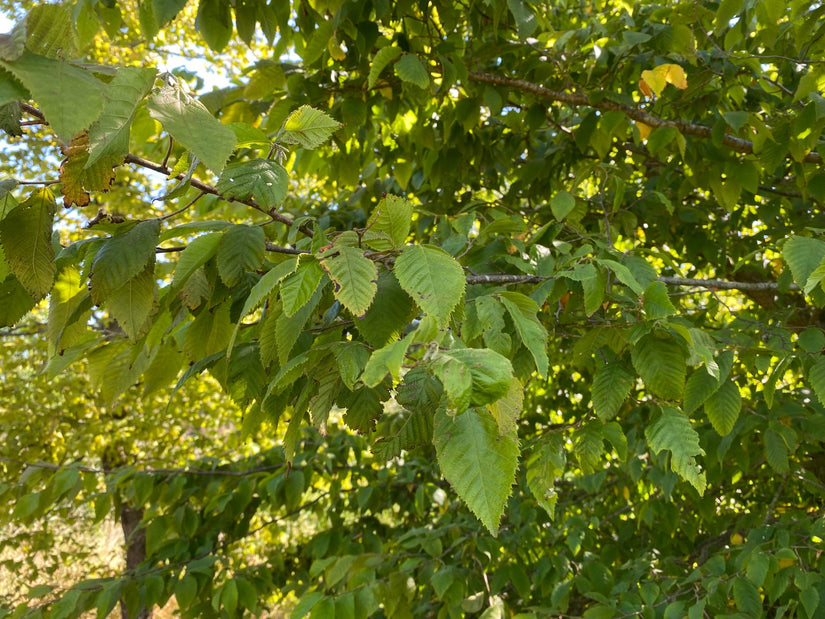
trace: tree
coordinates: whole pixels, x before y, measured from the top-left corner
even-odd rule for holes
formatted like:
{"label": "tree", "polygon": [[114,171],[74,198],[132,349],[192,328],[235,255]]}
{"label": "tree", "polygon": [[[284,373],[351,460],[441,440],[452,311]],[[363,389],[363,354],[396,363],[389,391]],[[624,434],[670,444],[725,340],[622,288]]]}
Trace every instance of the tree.
{"label": "tree", "polygon": [[[311,617],[514,616],[825,616],[822,546],[825,373],[822,133],[825,122],[822,7],[816,2],[534,3],[524,0],[451,1],[146,0],[139,4],[81,0],[73,4],[21,6],[19,24],[0,40],[0,125],[25,151],[9,147],[0,193],[0,316],[8,360],[24,346],[47,347],[46,374],[61,390],[39,387],[3,362],[3,384],[21,403],[78,397],[71,384],[88,376],[102,406],[82,431],[64,430],[70,449],[29,440],[38,433],[23,409],[4,403],[5,441],[27,437],[28,450],[3,456],[6,544],[18,544],[53,514],[101,520],[115,507],[127,537],[124,571],[55,588],[39,581],[7,595],[11,616],[76,616],[90,608],[105,617],[121,601],[123,617],[145,616],[173,595],[185,616],[234,616],[279,606]],[[159,72],[152,59],[170,51],[169,42],[231,68],[231,85],[196,95],[198,77],[187,70]],[[171,424],[209,425],[219,417],[245,437],[181,444],[157,431]],[[116,420],[130,439],[89,444],[122,406],[148,412]],[[181,403],[215,399],[217,384],[239,413]]]}

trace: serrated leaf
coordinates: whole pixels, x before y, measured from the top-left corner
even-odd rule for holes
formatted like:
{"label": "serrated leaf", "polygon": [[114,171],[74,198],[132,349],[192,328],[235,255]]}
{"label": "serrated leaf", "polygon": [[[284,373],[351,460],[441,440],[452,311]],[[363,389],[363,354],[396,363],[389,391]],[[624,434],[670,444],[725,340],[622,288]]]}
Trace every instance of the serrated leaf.
{"label": "serrated leaf", "polygon": [[306,304],[318,288],[325,273],[322,267],[315,258],[302,257],[296,271],[289,276],[282,282],[280,290],[284,314],[291,317],[302,307]]}
{"label": "serrated leaf", "polygon": [[546,434],[538,443],[531,452],[527,462],[526,478],[528,487],[539,504],[547,513],[551,520],[554,518],[555,508],[558,496],[554,486],[556,478],[560,477],[564,472],[567,460],[563,437],[559,434]]}
{"label": "serrated leaf", "polygon": [[594,276],[586,278],[581,280],[583,290],[585,313],[589,317],[601,307],[603,303],[606,283],[606,279],[603,271],[594,268]]}
{"label": "serrated leaf", "polygon": [[262,265],[265,253],[265,233],[261,227],[243,224],[238,224],[225,231],[216,252],[218,271],[222,281],[230,288],[239,283],[244,277],[246,272],[255,271]]}
{"label": "serrated leaf", "polygon": [[405,53],[394,65],[395,72],[398,77],[404,81],[415,85],[422,89],[428,89],[430,84],[430,78],[424,65],[416,54],[410,53]]}
{"label": "serrated leaf", "polygon": [[368,88],[372,89],[375,85],[380,75],[389,63],[396,59],[402,54],[402,50],[398,47],[394,46],[390,46],[379,49],[373,58],[368,77]]}
{"label": "serrated leaf", "polygon": [[92,298],[95,304],[100,304],[115,290],[119,288],[127,281],[142,272],[150,261],[154,261],[156,247],[160,230],[160,221],[155,219],[140,222],[124,233],[108,238],[97,253],[92,264],[91,285]]}
{"label": "serrated leaf", "polygon": [[342,125],[320,110],[305,105],[292,112],[287,118],[284,124],[284,131],[282,141],[286,143],[299,144],[305,148],[310,149],[317,148],[329,139],[335,131],[339,129]]}
{"label": "serrated leaf", "polygon": [[107,295],[105,299],[105,305],[112,317],[116,319],[133,343],[149,328],[149,319],[157,308],[157,300],[156,285],[154,277],[154,260],[152,260],[141,273],[131,278]]}
{"label": "serrated leaf", "polygon": [[374,262],[364,256],[363,251],[354,247],[340,246],[328,252],[334,254],[327,258],[322,256],[321,263],[328,273],[335,285],[335,298],[348,310],[357,317],[363,317],[365,313],[372,303],[377,291],[378,270]]}
{"label": "serrated leaf", "polygon": [[516,377],[512,377],[510,387],[506,395],[499,399],[487,405],[488,410],[490,411],[494,418],[501,434],[507,434],[515,431],[523,410],[524,393],[524,389],[520,381]]}
{"label": "serrated leaf", "polygon": [[600,367],[595,373],[591,395],[595,413],[605,423],[615,417],[628,395],[633,383],[633,376],[621,363],[613,362]]}
{"label": "serrated leaf", "polygon": [[788,473],[790,469],[788,460],[789,452],[788,446],[782,436],[773,429],[769,427],[762,435],[765,451],[766,459],[771,468],[778,474],[784,474]]}
{"label": "serrated leaf", "polygon": [[684,400],[683,404],[684,412],[689,415],[711,397],[719,387],[721,382],[701,368],[693,372],[687,381],[684,393]]}
{"label": "serrated leaf", "polygon": [[212,232],[198,237],[192,240],[180,254],[174,273],[170,291],[176,292],[182,288],[193,274],[215,255],[223,235],[222,233]]}
{"label": "serrated leaf", "polygon": [[762,599],[756,586],[743,576],[737,576],[734,581],[733,586],[733,596],[737,609],[742,612],[751,617],[760,617],[763,613]]}
{"label": "serrated leaf", "polygon": [[102,113],[104,84],[90,73],[62,61],[36,55],[26,50],[19,58],[12,62],[0,60],[0,65],[12,73],[26,88],[37,102],[46,119],[57,136],[64,142],[68,143],[74,134],[89,127]]}
{"label": "serrated leaf", "polygon": [[530,298],[520,293],[512,292],[502,292],[498,295],[501,302],[509,313],[516,329],[524,345],[530,352],[535,362],[538,373],[541,377],[547,377],[549,362],[546,349],[548,333],[536,316],[539,309],[538,305]]}
{"label": "serrated leaf", "polygon": [[[494,402],[507,395],[511,388],[513,377],[513,369],[509,360],[502,355],[490,349],[462,348],[457,348],[441,352],[434,367],[439,368],[444,364],[449,367],[457,363],[466,367],[470,380],[471,392],[469,402],[475,406],[479,406]],[[445,384],[449,396],[450,391]]]}
{"label": "serrated leaf", "polygon": [[608,268],[614,273],[621,283],[628,287],[637,295],[641,296],[644,292],[644,288],[639,282],[628,267],[616,261],[607,259],[596,259],[596,262]]}
{"label": "serrated leaf", "polygon": [[38,300],[46,295],[51,290],[56,271],[54,250],[51,243],[52,228],[55,210],[54,197],[48,189],[35,190],[20,206],[11,211],[0,223],[0,237],[6,262],[18,282],[24,286],[34,300]]}
{"label": "serrated leaf", "polygon": [[379,348],[398,338],[413,316],[416,309],[412,299],[401,287],[396,278],[390,271],[381,269],[377,281],[377,291],[374,301],[362,317],[356,317],[355,323],[359,332],[372,347]]}
{"label": "serrated leaf", "polygon": [[226,198],[232,198],[243,200],[254,197],[262,207],[269,209],[282,203],[286,197],[288,185],[288,173],[276,160],[258,159],[229,164],[224,169],[216,186],[219,193]]}
{"label": "serrated leaf", "polygon": [[[79,337],[86,333],[87,328],[84,320],[77,318],[70,325],[70,320],[89,294],[78,270],[69,267],[63,269],[59,274],[50,295],[47,333],[50,356],[76,343]],[[90,313],[84,310],[83,315],[86,319]]]}
{"label": "serrated leaf", "polygon": [[825,403],[825,357],[820,357],[810,368],[807,373],[808,381],[817,397],[821,403]]}
{"label": "serrated leaf", "polygon": [[227,301],[214,308],[200,312],[192,323],[186,329],[183,348],[189,359],[194,361],[217,354],[224,354],[233,328],[233,324],[230,319],[230,305]]}
{"label": "serrated leaf", "polygon": [[71,12],[67,5],[55,4],[42,4],[32,8],[26,18],[25,27],[26,35],[26,47],[33,53],[52,58],[62,57],[71,59],[77,54],[77,48]]}
{"label": "serrated leaf", "polygon": [[8,275],[0,285],[0,326],[5,327],[14,325],[19,320],[35,306],[36,302],[31,295],[21,283],[12,275]]}
{"label": "serrated leaf", "polygon": [[403,451],[413,449],[417,447],[431,444],[433,433],[433,415],[430,411],[414,409],[409,411],[405,410],[398,414],[399,420],[393,426],[393,434],[380,437],[372,447],[372,452],[381,459],[388,460],[400,456]]}
{"label": "serrated leaf", "polygon": [[[306,303],[295,311],[293,315],[289,316],[282,311],[276,320],[275,333],[279,361],[283,366],[287,361],[292,349],[299,337],[307,321],[314,312],[324,293],[328,280],[324,275]],[[283,283],[281,288],[283,292]]]}
{"label": "serrated leaf", "polygon": [[398,380],[406,351],[411,343],[414,334],[410,333],[402,339],[387,345],[374,351],[366,365],[360,380],[368,386],[374,387],[384,380],[385,376],[390,373],[394,380]]}
{"label": "serrated leaf", "polygon": [[0,34],[0,60],[14,61],[21,56],[25,48],[27,33],[26,23],[25,20],[16,24],[8,34]]}
{"label": "serrated leaf", "polygon": [[714,428],[720,436],[725,436],[733,429],[741,409],[741,397],[738,385],[731,379],[726,381],[705,401],[704,410]]}
{"label": "serrated leaf", "polygon": [[440,325],[446,325],[452,312],[463,297],[465,288],[465,280],[463,270],[456,260],[444,251],[432,246],[417,245],[405,248],[396,260],[393,270],[401,286],[414,300],[424,312],[435,317]]}
{"label": "serrated leaf", "polygon": [[128,154],[130,127],[136,110],[139,104],[151,89],[157,72],[152,68],[120,67],[105,92],[102,116],[89,128],[89,156],[85,166],[91,167],[102,158],[120,160]]}
{"label": "serrated leaf", "polygon": [[573,435],[573,453],[575,454],[583,473],[586,475],[594,473],[603,467],[603,463],[602,456],[605,450],[604,442],[603,427],[601,423],[590,422],[575,431]]}
{"label": "serrated leaf", "polygon": [[470,509],[494,536],[498,533],[499,523],[514,482],[519,456],[518,441],[514,433],[500,436],[494,419],[486,411],[480,412],[474,408],[454,417],[441,410],[435,414],[433,441],[441,471]]}
{"label": "serrated leaf", "polygon": [[368,231],[378,233],[385,233],[386,237],[371,238],[367,243],[371,248],[380,251],[384,251],[403,247],[409,234],[412,220],[412,204],[407,200],[398,196],[388,195],[380,201],[367,222],[366,227]]}
{"label": "serrated leaf", "polygon": [[164,129],[178,142],[188,149],[209,168],[216,172],[220,172],[235,146],[235,136],[231,129],[224,125],[213,116],[202,103],[183,91],[177,82],[167,81],[161,88],[152,93],[147,102],[147,106],[150,116],[162,124]]}
{"label": "serrated leaf", "polygon": [[815,271],[825,257],[825,241],[808,237],[792,236],[785,243],[782,250],[782,256],[790,268],[795,283],[804,288],[810,275]]}
{"label": "serrated leaf", "polygon": [[664,406],[661,410],[661,416],[644,431],[649,446],[653,453],[657,454],[664,449],[671,452],[671,469],[696,488],[700,495],[704,493],[706,486],[706,477],[695,460],[696,455],[705,455],[699,444],[699,436],[686,416],[674,408]]}
{"label": "serrated leaf", "polygon": [[654,320],[664,318],[675,314],[676,310],[669,298],[666,285],[662,282],[656,281],[648,285],[644,292],[643,299],[643,308],[647,318]]}
{"label": "serrated leaf", "polygon": [[652,393],[664,399],[675,400],[681,399],[685,387],[686,367],[686,360],[684,351],[673,339],[663,339],[649,333],[639,340],[633,347],[631,351],[632,362],[636,370]]}

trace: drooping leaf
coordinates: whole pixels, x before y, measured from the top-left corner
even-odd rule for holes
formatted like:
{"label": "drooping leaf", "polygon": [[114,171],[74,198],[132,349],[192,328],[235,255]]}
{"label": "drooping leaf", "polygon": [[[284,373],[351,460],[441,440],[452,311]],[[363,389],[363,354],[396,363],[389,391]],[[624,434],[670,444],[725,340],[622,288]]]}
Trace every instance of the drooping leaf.
{"label": "drooping leaf", "polygon": [[715,430],[722,436],[726,435],[732,430],[741,410],[741,397],[739,389],[734,380],[730,379],[723,383],[704,403],[704,409]]}
{"label": "drooping leaf", "polygon": [[644,292],[643,299],[643,308],[648,319],[659,319],[668,317],[676,313],[676,309],[669,298],[666,285],[662,282],[656,281],[648,285]]}
{"label": "drooping leaf", "polygon": [[14,275],[8,275],[0,284],[0,326],[5,327],[14,325],[16,323],[35,306],[36,302],[32,296]]}
{"label": "drooping leaf", "polygon": [[420,88],[425,90],[429,88],[430,80],[429,75],[424,65],[418,56],[412,53],[406,53],[395,63],[394,67],[396,74],[402,80],[413,84]]}
{"label": "drooping leaf", "polygon": [[389,435],[380,437],[372,447],[373,454],[382,459],[387,460],[400,456],[403,451],[430,444],[433,436],[433,413],[418,409],[399,413],[400,421],[393,426],[393,433]]}
{"label": "drooping leaf", "polygon": [[102,116],[89,128],[89,156],[85,166],[90,167],[102,159],[122,160],[128,152],[130,128],[137,106],[149,92],[154,82],[156,71],[150,68],[120,67],[105,92]]}
{"label": "drooping leaf", "polygon": [[493,535],[497,534],[500,520],[513,483],[518,465],[519,451],[518,441],[514,433],[500,436],[496,422],[487,411],[479,411],[472,408],[454,417],[442,411],[436,413],[433,434],[433,439],[441,471],[470,509]]}
{"label": "drooping leaf", "polygon": [[56,275],[55,256],[51,241],[52,227],[55,211],[54,197],[48,189],[35,190],[20,206],[11,211],[0,223],[0,241],[10,270],[35,300],[42,298],[50,291]]}
{"label": "drooping leaf", "polygon": [[311,35],[302,55],[305,64],[309,65],[318,60],[327,49],[328,44],[334,33],[334,23],[330,20],[322,20],[316,29]]}
{"label": "drooping leaf", "polygon": [[502,435],[511,433],[515,431],[520,417],[523,411],[524,393],[524,389],[520,381],[516,377],[512,377],[510,388],[505,396],[491,403],[487,404],[488,408],[496,421],[499,431]]}
{"label": "drooping leaf", "polygon": [[103,106],[104,84],[89,72],[64,62],[25,51],[19,58],[12,62],[0,60],[0,65],[12,73],[26,88],[37,101],[43,114],[58,137],[67,143],[75,133],[87,128],[100,116]]}
{"label": "drooping leaf", "polygon": [[88,149],[89,143],[88,132],[82,131],[75,135],[68,147],[63,151],[66,156],[60,167],[61,194],[63,195],[65,208],[75,204],[80,207],[87,206],[90,202],[89,191],[108,191],[115,176],[113,166],[118,162],[110,158],[99,159],[93,167],[88,165],[89,153]]}
{"label": "drooping leaf", "polygon": [[243,200],[254,197],[262,207],[268,209],[281,204],[286,197],[288,185],[288,173],[277,161],[261,158],[230,164],[225,167],[215,188],[225,197]]}
{"label": "drooping leaf", "polygon": [[687,381],[685,387],[683,407],[685,413],[689,415],[700,406],[706,402],[716,391],[722,383],[701,368],[693,372]]}
{"label": "drooping leaf", "polygon": [[149,328],[149,319],[157,308],[157,299],[156,284],[154,276],[154,260],[152,259],[141,273],[129,279],[119,287],[111,291],[105,298],[105,305],[109,312],[118,322],[133,343]]}
{"label": "drooping leaf", "polygon": [[563,474],[567,460],[563,437],[556,433],[548,433],[532,449],[528,458],[526,476],[528,487],[540,506],[546,511],[550,518],[554,518],[558,496],[555,486],[555,480]]}
{"label": "drooping leaf", "polygon": [[390,373],[394,380],[398,380],[406,352],[415,334],[411,333],[403,338],[374,351],[366,365],[361,379],[367,386],[374,387],[384,380],[385,376]]}
{"label": "drooping leaf", "polygon": [[517,29],[518,37],[522,41],[531,35],[535,30],[538,25],[536,16],[531,9],[528,3],[524,0],[507,0],[508,7],[515,20]]}
{"label": "drooping leaf", "polygon": [[335,286],[335,296],[345,308],[358,317],[363,317],[365,313],[372,303],[377,291],[378,270],[374,262],[364,256],[364,252],[358,248],[345,246],[340,246],[322,255],[321,264],[327,271]]}
{"label": "drooping leaf", "polygon": [[[304,327],[320,302],[329,281],[324,274],[316,287],[310,294],[309,299],[290,316],[281,310],[276,321],[275,328],[275,335],[279,361],[282,365],[286,364],[293,347],[299,338]],[[283,283],[281,288],[283,292]]]}
{"label": "drooping leaf", "polygon": [[771,468],[777,473],[782,474],[788,473],[790,469],[789,464],[789,451],[788,446],[783,437],[773,428],[770,427],[763,433],[762,438],[765,448],[765,453],[766,459]]}
{"label": "drooping leaf", "polygon": [[785,243],[782,249],[782,256],[790,268],[795,283],[804,288],[810,275],[815,271],[825,257],[825,241],[809,237],[797,236],[792,236]]}
{"label": "drooping leaf", "polygon": [[507,291],[499,293],[500,300],[509,313],[523,344],[530,352],[535,362],[537,370],[540,376],[547,377],[549,363],[546,349],[547,337],[547,332],[537,318],[538,306],[533,300],[520,293]]}
{"label": "drooping leaf", "polygon": [[171,286],[173,292],[179,291],[194,273],[211,259],[217,252],[223,234],[216,232],[211,232],[193,239],[180,254],[175,269]]}
{"label": "drooping leaf", "polygon": [[287,316],[291,316],[307,303],[318,288],[325,273],[322,266],[315,258],[302,256],[296,271],[289,276],[282,282],[280,290],[284,314]]}
{"label": "drooping leaf", "polygon": [[649,334],[640,339],[632,348],[631,353],[633,364],[635,368],[653,394],[668,400],[680,400],[684,391],[686,374],[686,360],[684,351],[679,344],[672,339],[665,339]]}
{"label": "drooping leaf", "polygon": [[[81,279],[80,273],[77,269],[69,267],[64,269],[59,274],[49,297],[48,336],[50,354],[53,354],[74,344],[88,331],[84,320],[80,320],[79,316],[70,322],[75,312],[89,295],[88,291]],[[90,312],[85,310],[82,314],[87,319]]]}
{"label": "drooping leaf", "polygon": [[593,385],[591,393],[594,410],[596,414],[604,423],[615,417],[628,395],[633,384],[633,376],[621,363],[613,362],[602,366],[596,371],[593,381]]}
{"label": "drooping leaf", "polygon": [[263,262],[265,251],[265,234],[262,228],[245,224],[238,224],[224,232],[217,249],[217,263],[219,275],[225,284],[231,288],[240,282],[246,272],[258,270]]}
{"label": "drooping leaf", "polygon": [[0,60],[14,61],[21,56],[25,48],[27,33],[26,21],[25,20],[16,24],[8,34],[0,34]]}
{"label": "drooping leaf", "polygon": [[162,86],[149,97],[147,104],[151,117],[160,122],[173,138],[188,149],[209,168],[216,172],[221,171],[235,146],[235,137],[233,131],[213,117],[202,103],[188,94],[178,82],[168,78]]}
{"label": "drooping leaf", "polygon": [[630,268],[616,261],[607,259],[597,259],[596,262],[608,268],[614,273],[621,283],[628,287],[637,295],[641,296],[644,292],[644,287],[639,282],[633,274]]}
{"label": "drooping leaf", "polygon": [[144,271],[148,263],[154,260],[160,229],[160,220],[154,219],[140,222],[125,232],[109,238],[96,254],[92,265],[91,286],[92,300],[98,305],[127,281]]}
{"label": "drooping leaf", "polygon": [[705,474],[696,462],[695,457],[704,453],[699,444],[699,435],[691,425],[689,419],[677,409],[665,406],[661,408],[661,414],[657,420],[647,427],[645,434],[650,449],[657,454],[663,449],[671,451],[671,469],[696,488],[699,493],[703,494],[707,484]]}
{"label": "drooping leaf", "polygon": [[821,403],[825,402],[825,357],[820,357],[810,368],[807,373],[808,381],[817,397]]}
{"label": "drooping leaf", "polygon": [[436,247],[417,245],[405,248],[395,262],[394,272],[401,286],[415,301],[424,312],[435,317],[440,325],[445,325],[464,294],[465,284],[464,274],[460,265],[447,253]]}
{"label": "drooping leaf", "polygon": [[196,21],[196,26],[209,47],[218,52],[224,49],[228,43],[233,33],[233,26],[229,0],[200,0]]}
{"label": "drooping leaf", "polygon": [[309,149],[317,148],[327,141],[342,125],[323,112],[309,106],[302,106],[288,116],[284,124],[283,143],[299,144],[303,147]]}
{"label": "drooping leaf", "polygon": [[377,283],[377,290],[374,300],[362,317],[356,317],[355,322],[359,332],[370,345],[379,348],[398,338],[413,316],[416,309],[411,297],[402,289],[395,276],[389,271],[382,268],[379,272]]}
{"label": "drooping leaf", "polygon": [[380,75],[389,63],[396,59],[402,54],[402,50],[395,46],[387,46],[378,50],[373,59],[368,76],[368,86],[371,90],[375,85]]}

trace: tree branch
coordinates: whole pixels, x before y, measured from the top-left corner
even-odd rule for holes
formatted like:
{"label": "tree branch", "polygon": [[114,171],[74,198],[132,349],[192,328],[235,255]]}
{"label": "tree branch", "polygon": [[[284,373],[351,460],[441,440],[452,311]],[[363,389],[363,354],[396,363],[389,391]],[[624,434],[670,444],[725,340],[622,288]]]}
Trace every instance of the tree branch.
{"label": "tree branch", "polygon": [[[712,128],[707,126],[683,121],[668,120],[653,116],[641,110],[606,99],[593,102],[587,94],[555,91],[524,80],[471,71],[468,75],[473,81],[506,87],[524,92],[535,94],[543,99],[567,104],[573,106],[586,106],[595,109],[610,111],[620,111],[633,120],[654,128],[665,127],[673,127],[684,135],[690,135],[708,139],[712,137]],[[722,143],[738,153],[753,154],[753,142],[726,134],[722,137]],[[824,159],[818,152],[810,152],[804,157],[803,162],[822,164]]]}

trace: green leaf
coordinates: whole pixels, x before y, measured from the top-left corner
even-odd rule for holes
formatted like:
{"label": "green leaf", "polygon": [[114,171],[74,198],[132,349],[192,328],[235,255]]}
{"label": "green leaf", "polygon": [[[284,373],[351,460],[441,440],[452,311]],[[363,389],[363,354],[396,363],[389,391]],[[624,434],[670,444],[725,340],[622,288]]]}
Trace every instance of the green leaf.
{"label": "green leaf", "polygon": [[269,209],[282,203],[286,197],[288,186],[288,173],[277,161],[259,158],[230,164],[225,167],[216,186],[219,193],[225,197],[243,200],[253,197],[264,208]]}
{"label": "green leaf", "polygon": [[511,433],[516,431],[517,425],[523,411],[524,393],[524,388],[518,378],[512,377],[510,386],[506,395],[491,403],[487,404],[487,408],[491,413],[496,421],[499,431],[502,435]]}
{"label": "green leaf", "polygon": [[280,290],[284,314],[288,316],[292,316],[309,301],[318,288],[325,273],[322,267],[314,257],[301,256],[297,270],[283,281]]}
{"label": "green leaf", "polygon": [[110,157],[123,160],[129,150],[130,127],[139,104],[152,88],[156,74],[155,69],[132,67],[120,67],[104,93],[103,110],[101,116],[89,129],[89,157],[84,167],[89,168],[99,160]]}
{"label": "green leaf", "polygon": [[164,129],[178,142],[190,151],[208,167],[216,172],[220,172],[235,146],[235,137],[233,131],[213,117],[202,103],[188,94],[174,78],[167,78],[166,82],[149,97],[147,104],[150,116],[162,124]]}
{"label": "green leaf", "polygon": [[664,449],[671,451],[671,469],[696,488],[700,495],[704,493],[706,486],[706,477],[694,459],[696,455],[705,455],[699,444],[699,436],[687,417],[674,408],[665,406],[661,410],[661,416],[653,423],[647,427],[645,434],[649,446],[653,453],[657,454]]}
{"label": "green leaf", "polygon": [[398,47],[394,46],[388,46],[378,50],[373,59],[368,76],[368,89],[374,88],[378,78],[388,64],[397,58],[402,54],[402,50]]}
{"label": "green leaf", "polygon": [[415,85],[422,89],[428,89],[430,82],[429,75],[424,65],[416,54],[406,53],[394,64],[394,69],[397,76],[404,81]]}
{"label": "green leaf", "polygon": [[515,20],[519,39],[523,41],[533,33],[538,25],[538,22],[535,15],[525,0],[507,0],[508,7]]}
{"label": "green leaf", "polygon": [[223,235],[217,249],[217,263],[219,275],[226,286],[231,288],[239,283],[244,277],[247,272],[255,271],[261,267],[265,253],[265,233],[261,227],[243,224],[237,224],[226,231]]}
{"label": "green leaf", "polygon": [[520,293],[514,292],[502,292],[498,295],[501,302],[508,311],[524,346],[529,350],[535,362],[538,373],[542,377],[547,377],[549,363],[546,349],[548,334],[536,315],[539,309],[538,305],[530,298]]}
{"label": "green leaf", "polygon": [[808,617],[814,617],[814,614],[820,603],[819,591],[814,586],[808,586],[800,591],[800,601],[807,614]]}
{"label": "green leaf", "polygon": [[513,369],[509,359],[489,349],[463,348],[456,348],[440,353],[436,363],[436,368],[445,363],[449,366],[455,363],[464,364],[471,379],[472,391],[470,402],[474,407],[492,403],[507,396],[511,388],[513,377]]}
{"label": "green leaf", "polygon": [[195,600],[198,589],[198,583],[195,577],[188,573],[174,585],[174,593],[178,606],[182,609],[187,609]]}
{"label": "green leaf", "polygon": [[704,408],[707,415],[717,433],[724,437],[733,429],[741,409],[741,397],[738,385],[731,379],[726,381],[705,401]]}
{"label": "green leaf", "polygon": [[379,348],[398,338],[413,317],[416,310],[414,303],[408,294],[402,289],[395,276],[389,271],[382,268],[379,272],[377,283],[377,291],[374,300],[365,314],[361,317],[356,317],[355,323],[359,332],[372,347]]}
{"label": "green leaf", "polygon": [[367,233],[382,233],[387,234],[366,241],[371,248],[380,251],[398,249],[404,246],[410,231],[413,210],[411,202],[401,197],[389,195],[380,201],[367,222]]}
{"label": "green leaf", "polygon": [[573,435],[573,452],[576,456],[583,473],[588,475],[596,472],[604,466],[602,457],[605,450],[604,442],[603,425],[595,422],[588,422],[580,428],[576,429]]}
{"label": "green leaf", "polygon": [[322,256],[321,265],[326,269],[335,285],[335,298],[348,310],[357,317],[363,317],[376,295],[378,274],[377,267],[373,261],[365,257],[363,251],[355,247],[339,246],[327,253],[333,254],[328,258]]}
{"label": "green leaf", "polygon": [[140,222],[123,233],[109,238],[96,254],[92,264],[91,289],[92,298],[95,304],[100,304],[114,291],[122,287],[124,283],[142,272],[150,262],[154,263],[155,251],[160,231],[160,220],[154,219]]}
{"label": "green leaf", "polygon": [[742,576],[737,576],[733,583],[733,596],[737,609],[751,617],[761,617],[763,608],[762,599],[756,586],[746,578]]}
{"label": "green leaf", "polygon": [[567,460],[563,436],[559,434],[550,433],[545,435],[532,450],[527,461],[527,467],[526,478],[529,489],[541,507],[546,511],[550,518],[554,518],[556,501],[558,497],[555,487],[555,480],[563,474]]}
{"label": "green leaf", "polygon": [[595,413],[605,423],[615,417],[628,395],[633,384],[633,377],[621,363],[614,362],[602,366],[595,372],[591,394]]}
{"label": "green leaf", "polygon": [[692,373],[686,384],[684,395],[684,399],[683,406],[685,413],[689,415],[713,395],[722,383],[705,370],[701,368]]}
{"label": "green leaf", "polygon": [[19,58],[12,62],[0,61],[0,65],[12,73],[26,88],[37,102],[52,129],[62,141],[68,143],[74,134],[88,127],[100,116],[103,106],[104,84],[87,71],[58,60],[35,55],[26,50]]}
{"label": "green leaf", "polygon": [[495,421],[488,412],[471,409],[454,417],[442,411],[436,413],[433,438],[441,471],[467,505],[492,534],[496,536],[501,517],[515,479],[515,473],[518,466],[519,452],[518,441],[514,432],[500,437]]}
{"label": "green leaf", "polygon": [[428,445],[432,442],[433,428],[433,418],[431,413],[418,410],[404,411],[400,414],[401,422],[394,427],[393,435],[379,437],[372,448],[373,453],[380,459],[387,460],[400,456],[403,451],[413,449],[417,447]]}
{"label": "green leaf", "polygon": [[653,394],[668,400],[677,400],[681,399],[685,386],[686,370],[686,360],[684,350],[673,339],[663,339],[649,333],[639,340],[633,347],[631,351],[632,362],[635,368]]}
{"label": "green leaf", "polygon": [[0,60],[12,61],[17,59],[21,56],[25,49],[27,33],[26,23],[25,20],[16,24],[8,34],[0,34]]}
{"label": "green leaf", "polygon": [[229,0],[200,0],[195,25],[209,47],[218,52],[224,49],[228,43],[233,33],[233,27]]}
{"label": "green leaf", "polygon": [[386,374],[390,373],[395,381],[399,380],[401,367],[407,350],[415,333],[410,333],[402,339],[389,344],[373,352],[360,379],[369,387],[374,387],[383,381]]}
{"label": "green leaf", "polygon": [[551,200],[551,210],[556,220],[563,221],[567,216],[576,207],[575,197],[567,191],[562,190],[556,193]]}
{"label": "green leaf", "polygon": [[465,288],[465,280],[463,270],[457,261],[441,249],[430,246],[417,245],[405,248],[396,260],[393,270],[401,286],[414,300],[424,312],[435,317],[441,326],[446,325],[452,312],[463,297]]}
{"label": "green leaf", "polygon": [[18,282],[23,285],[34,299],[38,300],[48,294],[54,282],[56,271],[54,250],[51,243],[52,228],[56,205],[52,193],[47,189],[36,190],[22,205],[10,211],[0,223],[0,238],[6,262]]}
{"label": "green leaf", "polygon": [[0,327],[12,326],[26,314],[35,306],[36,302],[25,288],[13,275],[8,275],[0,285]]}
{"label": "green leaf", "polygon": [[815,363],[809,368],[807,375],[808,381],[817,397],[821,403],[825,403],[825,357],[819,357]]}
{"label": "green leaf", "polygon": [[[292,349],[299,337],[306,323],[317,307],[324,293],[325,288],[329,279],[324,275],[306,303],[295,311],[291,317],[282,312],[276,320],[275,331],[276,344],[280,363],[285,364],[289,358]],[[280,291],[283,296],[283,283]]]}
{"label": "green leaf", "polygon": [[790,268],[795,283],[801,287],[805,287],[809,277],[820,264],[825,256],[825,241],[808,237],[792,236],[785,243],[782,250],[783,257]]}
{"label": "green leaf", "polygon": [[33,8],[26,17],[25,28],[27,34],[26,41],[26,46],[30,52],[52,58],[62,57],[70,59],[74,57],[77,52],[77,48],[71,12],[67,5],[53,4],[41,4]]}
{"label": "green leaf", "polygon": [[673,305],[669,298],[666,285],[662,282],[656,281],[648,285],[644,292],[643,299],[643,308],[647,318],[654,320],[668,317],[676,313],[676,309]]}
{"label": "green leaf", "polygon": [[181,289],[193,274],[216,255],[223,233],[213,232],[198,237],[192,240],[180,254],[174,273],[170,289],[174,293]]}
{"label": "green leaf", "polygon": [[613,260],[605,259],[596,259],[597,263],[608,268],[614,273],[621,283],[628,287],[636,294],[641,297],[645,290],[628,267]]}
{"label": "green leaf", "polygon": [[309,106],[305,105],[292,112],[287,118],[284,124],[283,142],[289,144],[298,144],[307,149],[316,149],[329,139],[342,125],[323,112]]}
{"label": "green leaf", "polygon": [[305,66],[310,65],[319,59],[327,49],[328,44],[334,33],[334,26],[332,21],[328,20],[321,20],[316,29],[310,36],[306,46],[302,55]]}
{"label": "green leaf", "polygon": [[157,308],[157,300],[156,285],[154,275],[154,261],[151,261],[143,272],[125,282],[121,287],[111,292],[106,298],[106,306],[109,312],[118,322],[133,343],[148,330],[150,324],[149,319]]}
{"label": "green leaf", "polygon": [[80,311],[83,306],[90,307],[89,293],[81,278],[79,271],[73,268],[69,267],[63,269],[58,275],[49,299],[48,334],[50,356],[74,344],[87,333],[86,322],[89,316],[88,309]]}
{"label": "green leaf", "polygon": [[785,474],[789,472],[789,451],[788,446],[783,437],[772,428],[770,426],[762,435],[765,451],[766,459],[770,467],[778,474]]}

